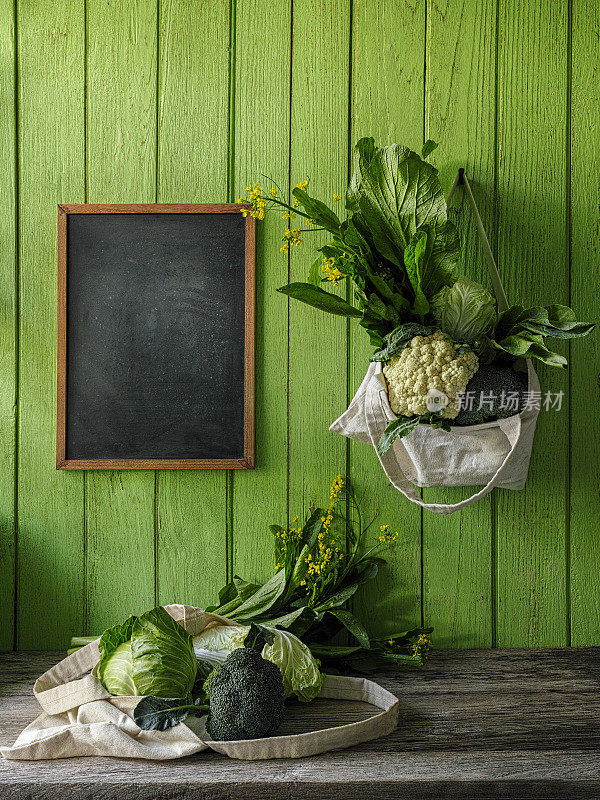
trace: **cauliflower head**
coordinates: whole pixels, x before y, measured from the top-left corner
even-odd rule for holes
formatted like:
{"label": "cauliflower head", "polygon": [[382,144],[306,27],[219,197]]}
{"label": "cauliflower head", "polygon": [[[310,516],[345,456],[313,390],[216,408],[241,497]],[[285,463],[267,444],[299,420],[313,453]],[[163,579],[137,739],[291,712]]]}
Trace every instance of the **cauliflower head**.
{"label": "cauliflower head", "polygon": [[395,414],[408,417],[427,413],[431,410],[428,406],[428,393],[435,390],[446,395],[448,403],[441,411],[441,417],[448,419],[454,419],[460,411],[460,395],[464,392],[468,382],[478,370],[479,362],[475,353],[469,349],[459,352],[464,346],[454,342],[440,330],[428,336],[415,336],[401,353],[391,358],[382,369],[387,382],[390,405]]}

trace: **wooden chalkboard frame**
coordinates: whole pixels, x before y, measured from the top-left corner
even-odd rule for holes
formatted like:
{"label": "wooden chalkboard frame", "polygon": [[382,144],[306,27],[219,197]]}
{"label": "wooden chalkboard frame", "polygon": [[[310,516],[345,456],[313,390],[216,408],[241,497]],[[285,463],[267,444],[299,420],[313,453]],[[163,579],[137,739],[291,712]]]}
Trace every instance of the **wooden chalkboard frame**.
{"label": "wooden chalkboard frame", "polygon": [[68,270],[67,219],[69,214],[139,214],[150,213],[213,214],[238,212],[251,207],[247,204],[227,203],[217,204],[59,204],[57,236],[58,244],[58,287],[57,362],[57,435],[56,468],[66,470],[95,469],[254,469],[255,359],[254,332],[255,328],[255,220],[249,213],[245,219],[245,256],[244,375],[244,445],[243,458],[237,459],[66,459],[67,383],[67,279]]}

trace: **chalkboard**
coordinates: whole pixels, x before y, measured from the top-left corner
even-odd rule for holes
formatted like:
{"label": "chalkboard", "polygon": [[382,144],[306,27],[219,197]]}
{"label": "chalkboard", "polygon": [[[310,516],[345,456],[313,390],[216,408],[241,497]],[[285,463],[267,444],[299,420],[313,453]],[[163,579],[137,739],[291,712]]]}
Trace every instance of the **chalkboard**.
{"label": "chalkboard", "polygon": [[254,463],[254,218],[240,214],[244,204],[200,205],[154,205],[62,205],[58,207],[58,378],[57,465],[58,469],[252,468]]}

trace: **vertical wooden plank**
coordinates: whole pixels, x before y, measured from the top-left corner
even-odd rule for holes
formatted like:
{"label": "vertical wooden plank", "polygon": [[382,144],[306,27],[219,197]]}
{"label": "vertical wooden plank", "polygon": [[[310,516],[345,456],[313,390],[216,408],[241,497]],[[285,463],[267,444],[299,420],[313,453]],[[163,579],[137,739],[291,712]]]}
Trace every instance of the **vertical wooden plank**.
{"label": "vertical wooden plank", "polygon": [[18,9],[19,93],[20,251],[20,345],[18,535],[18,647],[25,649],[63,648],[72,633],[83,629],[83,474],[55,471],[56,377],[56,204],[84,202],[84,5],[82,0],[19,0]]}
{"label": "vertical wooden plank", "polygon": [[[458,0],[428,3],[426,136],[440,143],[430,160],[440,167],[440,180],[448,193],[459,167],[465,168],[473,186],[479,209],[491,240],[495,241],[494,206],[496,38],[496,1],[486,0],[475,5]],[[492,643],[493,626],[492,497],[488,497],[455,515],[443,516],[423,511],[424,619],[435,628],[435,646],[458,647],[489,647]],[[459,228],[462,250],[459,271],[491,288],[471,212],[460,189],[456,193],[450,217]],[[423,495],[428,502],[457,502],[471,495],[478,487],[427,489]]]}
{"label": "vertical wooden plank", "polygon": [[[509,301],[526,305],[568,302],[569,288],[566,215],[566,142],[568,6],[544,0],[534,3],[517,0],[501,0],[499,21],[500,29],[498,107],[498,219],[499,259]],[[498,645],[503,646],[566,645],[566,491],[568,467],[568,413],[564,403],[562,411],[540,412],[527,487],[521,492],[498,490],[497,548],[498,552]],[[551,367],[538,369],[542,390],[567,390],[567,374]]]}
{"label": "vertical wooden plank", "polygon": [[16,364],[16,254],[16,136],[15,73],[15,3],[4,0],[0,4],[0,107],[5,110],[0,119],[0,149],[1,157],[0,204],[4,211],[0,220],[0,239],[3,243],[0,258],[0,383],[3,388],[0,398],[0,618],[0,651],[13,649],[14,625],[15,555],[15,460],[16,408],[15,404]]}
{"label": "vertical wooden plank", "polygon": [[[89,202],[154,202],[156,195],[156,100],[157,18],[156,0],[87,0],[87,174]],[[87,630],[93,634],[133,613],[140,613],[153,606],[155,597],[154,542],[154,502],[155,474],[150,471],[92,471],[86,474],[86,520],[87,542],[86,562]]]}
{"label": "vertical wooden plank", "polygon": [[[257,296],[256,323],[256,469],[248,472],[234,472],[233,479],[233,570],[249,580],[265,579],[272,573],[274,566],[274,546],[269,524],[287,524],[287,458],[288,454],[287,417],[288,301],[275,290],[288,282],[288,259],[279,252],[283,221],[276,210],[257,224],[256,279]],[[267,189],[266,174],[275,179],[283,191],[287,191],[289,164],[289,127],[291,35],[291,0],[273,3],[268,0],[237,0],[236,20],[235,121],[234,164],[236,196],[245,196],[244,187],[250,183],[259,182]]]}
{"label": "vertical wooden plank", "polygon": [[[228,152],[229,48],[230,2],[223,0],[197,5],[184,0],[163,0],[160,4],[159,149],[158,202],[223,202],[227,200]],[[226,582],[226,470],[168,470],[158,473],[157,496],[158,545],[157,552],[157,580],[159,603],[175,602],[203,606],[215,601],[219,588]]]}
{"label": "vertical wooden plank", "polygon": [[[600,258],[598,212],[600,201],[600,155],[597,145],[600,135],[600,5],[589,0],[573,0],[572,59],[571,165],[572,235],[571,300],[579,319],[600,319]],[[573,645],[600,644],[600,540],[598,533],[600,514],[598,487],[600,480],[600,466],[598,446],[600,439],[600,421],[598,413],[599,388],[600,336],[597,330],[587,338],[573,341],[571,349],[571,464],[570,497],[571,583],[571,632]]]}
{"label": "vertical wooden plank", "polygon": [[[373,136],[380,146],[397,142],[419,151],[423,141],[424,65],[425,39],[425,2],[406,3],[402,0],[355,0],[353,4],[351,147],[363,136]],[[395,548],[385,553],[388,565],[372,585],[359,590],[354,600],[355,611],[374,635],[383,635],[421,624],[421,511],[392,488],[382,470],[375,452],[369,445],[351,442],[350,447],[351,477],[357,491],[365,493],[364,510],[367,516],[378,511],[380,524],[389,524],[401,534]],[[351,366],[350,397],[354,394],[363,377],[373,350],[364,331],[351,322],[350,330]],[[369,545],[374,544],[379,530],[377,525],[369,539]]]}
{"label": "vertical wooden plank", "polygon": [[[350,0],[294,0],[293,33],[291,144],[291,186],[309,177],[309,193],[333,205],[333,193],[344,194],[347,181],[348,157],[348,136]],[[345,409],[347,402],[347,327],[344,320],[318,311],[298,302],[290,302],[289,382],[289,428],[290,432],[289,483],[291,516],[304,517],[311,503],[327,503],[329,486],[336,475],[346,471],[346,440],[328,430],[329,425]],[[314,248],[328,240],[327,235],[306,233],[303,245],[291,254],[291,281],[305,281],[310,265],[315,257]]]}

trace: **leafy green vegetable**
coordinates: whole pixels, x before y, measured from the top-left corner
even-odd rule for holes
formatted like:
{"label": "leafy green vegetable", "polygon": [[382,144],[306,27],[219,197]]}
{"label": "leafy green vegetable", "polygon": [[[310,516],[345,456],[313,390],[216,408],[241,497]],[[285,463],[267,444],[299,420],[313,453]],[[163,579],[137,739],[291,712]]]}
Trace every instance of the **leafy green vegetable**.
{"label": "leafy green vegetable", "polygon": [[457,342],[465,342],[470,344],[481,338],[491,330],[496,320],[496,303],[491,293],[480,284],[470,280],[461,275],[452,286],[443,287],[433,297],[431,301],[431,311],[442,331],[450,336]]}
{"label": "leafy green vegetable", "polygon": [[436,332],[437,328],[433,326],[427,326],[417,323],[412,322],[402,324],[385,336],[383,341],[384,347],[374,353],[370,360],[374,362],[386,362],[406,348],[414,337],[419,336],[428,336]]}
{"label": "leafy green vegetable", "polygon": [[191,636],[168,613],[164,608],[159,606],[138,618],[131,617],[123,623],[105,631],[99,642],[100,660],[95,670],[98,678],[107,690],[115,695],[153,695],[164,698],[185,697],[190,693],[196,679],[197,665]]}
{"label": "leafy green vegetable", "polygon": [[411,417],[406,417],[400,416],[390,422],[383,433],[377,446],[377,450],[380,455],[384,455],[398,438],[402,438],[412,432],[422,420],[422,415],[415,415]]}
{"label": "leafy green vegetable", "polygon": [[361,311],[348,303],[342,298],[334,294],[324,291],[319,287],[309,283],[296,282],[287,285],[278,289],[277,291],[292,298],[300,300],[305,303],[320,310],[337,315],[358,318],[362,317]]}
{"label": "leafy green vegetable", "polygon": [[183,721],[190,715],[202,716],[209,710],[209,706],[201,703],[200,698],[196,701],[189,695],[184,698],[162,698],[154,696],[147,696],[142,698],[134,710],[133,715],[134,722],[143,730],[158,730],[163,731],[178,724]]}
{"label": "leafy green vegetable", "polygon": [[450,431],[451,427],[450,420],[442,418],[436,411],[431,413],[416,415],[409,417],[400,416],[389,422],[380,439],[377,449],[380,455],[384,455],[398,438],[402,438],[410,433],[416,428],[418,424],[429,424],[434,428],[440,428],[446,431]]}
{"label": "leafy green vegetable", "polygon": [[373,138],[363,138],[356,144],[354,170],[347,192],[347,205],[355,215],[359,215],[372,233],[379,252],[398,266],[402,266],[402,254],[414,234],[425,224],[446,222],[447,217],[445,197],[437,175],[437,170],[407,148],[396,144],[380,148],[375,146]]}
{"label": "leafy green vegetable", "polygon": [[581,322],[576,320],[574,312],[569,307],[561,305],[552,305],[545,307],[532,307],[527,309],[517,304],[501,314],[494,329],[490,334],[488,341],[490,347],[496,350],[505,352],[514,358],[534,358],[553,366],[566,367],[567,361],[563,356],[550,350],[546,347],[544,339],[548,337],[566,339],[588,335],[595,327],[594,323]]}

